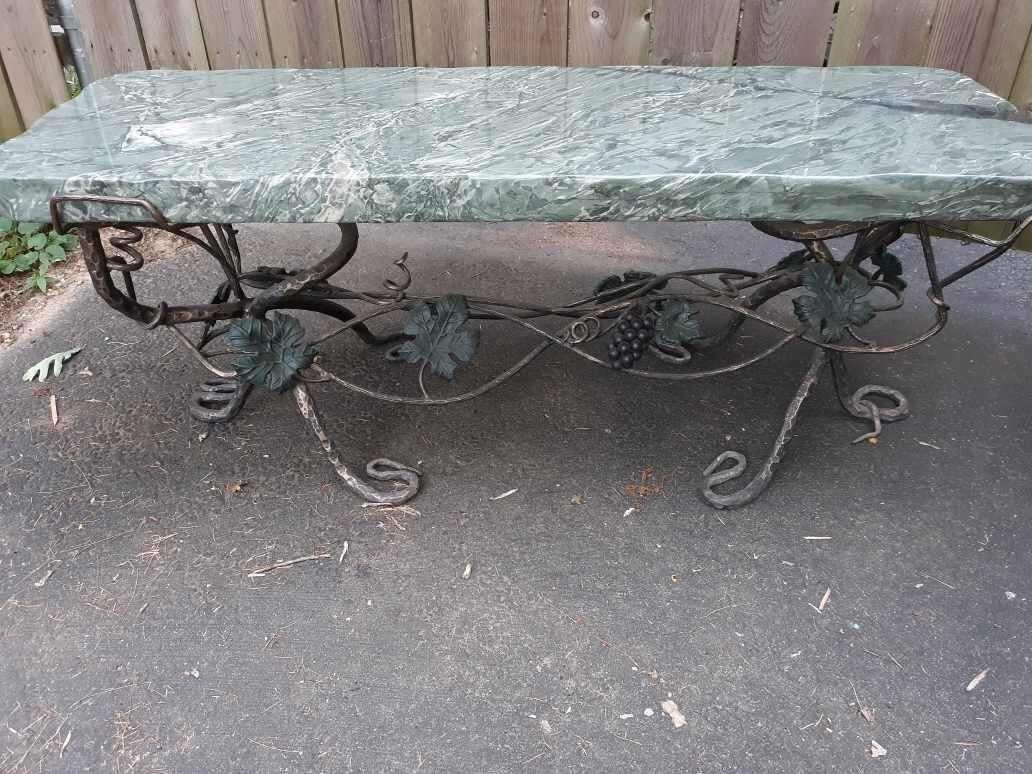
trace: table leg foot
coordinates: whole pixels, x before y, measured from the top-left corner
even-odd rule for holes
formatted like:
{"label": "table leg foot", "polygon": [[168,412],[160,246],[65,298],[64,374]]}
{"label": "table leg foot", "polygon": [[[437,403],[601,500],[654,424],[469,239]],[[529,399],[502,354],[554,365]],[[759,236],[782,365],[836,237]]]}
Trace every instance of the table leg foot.
{"label": "table leg foot", "polygon": [[[857,419],[871,423],[872,429],[852,440],[854,444],[866,441],[876,443],[882,431],[882,423],[900,421],[910,416],[909,401],[903,393],[893,388],[875,384],[867,384],[850,393],[847,386],[845,362],[841,353],[834,353],[830,359],[837,397],[844,411]],[[870,399],[875,396],[891,401],[893,405],[889,407],[882,407]]]}
{"label": "table leg foot", "polygon": [[302,383],[295,383],[293,390],[300,413],[308,422],[337,473],[350,490],[368,502],[392,505],[399,505],[407,502],[417,495],[420,489],[420,475],[417,471],[402,464],[386,458],[377,458],[366,464],[366,475],[380,482],[394,482],[398,488],[385,490],[375,487],[354,473],[341,457],[334,443],[325,432],[317,407],[306,385]]}
{"label": "table leg foot", "polygon": [[200,384],[191,397],[190,406],[191,416],[200,421],[210,423],[222,423],[233,420],[243,407],[252,389],[252,385],[243,383],[234,378],[212,378]]}
{"label": "table leg foot", "polygon": [[[816,349],[807,371],[797,391],[786,412],[781,429],[770,452],[759,470],[747,484],[736,492],[724,494],[714,491],[714,487],[741,477],[745,472],[747,464],[746,457],[738,451],[724,451],[703,472],[705,480],[701,495],[712,506],[719,509],[729,509],[745,506],[756,500],[763,493],[773,480],[775,468],[783,458],[803,404],[818,381],[820,373],[829,358],[825,349]],[[735,463],[729,468],[723,466],[730,461]]]}

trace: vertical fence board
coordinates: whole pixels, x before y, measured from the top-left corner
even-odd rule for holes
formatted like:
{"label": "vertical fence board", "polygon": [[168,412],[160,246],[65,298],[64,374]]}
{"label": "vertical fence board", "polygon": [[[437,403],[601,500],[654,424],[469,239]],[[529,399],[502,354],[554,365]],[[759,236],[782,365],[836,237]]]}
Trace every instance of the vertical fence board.
{"label": "vertical fence board", "polygon": [[1,0],[0,5],[0,52],[10,88],[25,127],[30,127],[40,116],[68,98],[66,85],[42,4],[20,0]]}
{"label": "vertical fence board", "polygon": [[208,69],[209,65],[195,0],[134,0],[150,67],[158,69]]}
{"label": "vertical fence board", "polygon": [[650,5],[649,0],[570,0],[569,11],[569,40],[568,57],[570,65],[588,66],[603,65],[634,65],[647,63],[651,30]]}
{"label": "vertical fence board", "polygon": [[829,62],[833,66],[848,65],[921,65],[926,58],[932,24],[939,0],[842,0],[837,17]]}
{"label": "vertical fence board", "polygon": [[272,67],[271,50],[261,0],[196,0],[211,69],[267,68]]}
{"label": "vertical fence board", "polygon": [[986,52],[998,3],[998,0],[941,0],[933,25],[926,61],[927,66],[953,70],[976,78]]}
{"label": "vertical fence board", "polygon": [[1032,111],[1032,39],[1026,44],[1013,87],[1009,95],[1009,100],[1023,110]]}
{"label": "vertical fence board", "polygon": [[486,0],[412,0],[412,11],[416,61],[419,66],[447,67],[466,66],[480,66],[488,64]]}
{"label": "vertical fence board", "polygon": [[1032,26],[1032,3],[1027,0],[999,0],[996,14],[985,53],[977,74],[977,80],[991,90],[1004,96],[1008,95],[1014,85],[1018,70]]}
{"label": "vertical fence board", "polygon": [[308,0],[302,3],[294,0],[265,0],[265,11],[274,63],[275,67],[312,68],[335,68],[344,66],[335,0]]}
{"label": "vertical fence board", "polygon": [[77,0],[75,7],[87,47],[87,54],[94,79],[99,79],[117,73],[148,69],[148,64],[138,32],[132,4],[123,0]]}
{"label": "vertical fence board", "polygon": [[655,65],[694,66],[729,65],[733,63],[740,7],[740,0],[654,0],[652,15],[652,42],[649,62]]}
{"label": "vertical fence board", "polygon": [[490,60],[492,65],[566,65],[568,27],[568,0],[527,0],[523,3],[510,0],[490,0],[489,6],[490,34]]}
{"label": "vertical fence board", "polygon": [[23,128],[3,69],[0,65],[0,142],[15,136],[21,132]]}
{"label": "vertical fence board", "polygon": [[743,0],[741,31],[738,53],[738,64],[746,65],[821,65],[824,60],[830,33],[835,4],[834,0]]}
{"label": "vertical fence board", "polygon": [[338,9],[345,66],[411,66],[415,64],[411,6],[409,0],[338,0]]}

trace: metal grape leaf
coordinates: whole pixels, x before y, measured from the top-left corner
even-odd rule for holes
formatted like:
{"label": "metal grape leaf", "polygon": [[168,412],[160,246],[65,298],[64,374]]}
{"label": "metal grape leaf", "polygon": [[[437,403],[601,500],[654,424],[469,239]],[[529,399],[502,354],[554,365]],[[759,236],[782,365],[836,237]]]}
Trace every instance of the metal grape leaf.
{"label": "metal grape leaf", "polygon": [[843,337],[848,326],[862,326],[874,318],[874,310],[865,299],[871,288],[866,279],[852,268],[844,267],[840,278],[836,278],[835,266],[823,262],[810,265],[802,274],[803,285],[811,293],[793,299],[795,313],[799,320],[807,326],[811,332],[827,342],[835,342]]}
{"label": "metal grape leaf", "polygon": [[883,247],[870,258],[878,269],[871,278],[876,281],[881,280],[900,291],[906,290],[907,282],[902,278],[903,270],[902,262],[898,257]]}
{"label": "metal grape leaf", "polygon": [[35,379],[42,383],[49,375],[57,376],[61,374],[65,362],[82,350],[82,346],[66,351],[53,354],[38,362],[25,371],[22,377],[22,381],[31,381]]}
{"label": "metal grape leaf", "polygon": [[243,382],[263,387],[276,392],[282,392],[289,388],[298,372],[311,364],[316,352],[313,347],[305,345],[303,325],[295,318],[284,314],[274,314],[268,319],[245,318],[232,323],[227,334],[227,341],[231,349],[240,355],[233,363],[238,376]]}
{"label": "metal grape leaf", "polygon": [[657,335],[661,342],[683,346],[702,336],[702,331],[698,322],[695,318],[699,311],[693,304],[684,300],[676,299],[665,301],[656,327]]}
{"label": "metal grape leaf", "polygon": [[452,380],[457,362],[469,362],[475,352],[477,344],[476,337],[464,328],[468,318],[468,311],[464,297],[457,295],[447,295],[436,301],[425,302],[415,306],[402,331],[411,338],[397,348],[397,354],[410,363],[427,363],[432,372],[447,379]]}

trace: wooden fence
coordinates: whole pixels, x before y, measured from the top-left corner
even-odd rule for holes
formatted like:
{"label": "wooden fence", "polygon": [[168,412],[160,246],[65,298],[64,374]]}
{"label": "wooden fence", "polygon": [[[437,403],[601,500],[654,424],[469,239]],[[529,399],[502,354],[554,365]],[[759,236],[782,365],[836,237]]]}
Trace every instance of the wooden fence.
{"label": "wooden fence", "polygon": [[[408,65],[453,66],[504,64],[604,65],[611,64],[741,65],[766,64],[903,64],[937,66],[964,72],[1023,106],[1032,105],[1032,0],[75,0],[94,76],[147,68],[327,67]],[[68,95],[63,74],[41,0],[0,0],[0,138],[15,135]]]}

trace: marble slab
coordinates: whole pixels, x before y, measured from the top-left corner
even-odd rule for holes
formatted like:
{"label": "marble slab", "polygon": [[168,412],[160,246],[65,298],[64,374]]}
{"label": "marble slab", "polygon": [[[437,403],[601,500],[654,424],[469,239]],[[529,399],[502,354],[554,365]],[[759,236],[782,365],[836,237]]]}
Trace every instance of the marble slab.
{"label": "marble slab", "polygon": [[[467,221],[1012,219],[1032,210],[1032,125],[1016,108],[959,73],[919,68],[494,68],[452,69],[387,68],[330,70],[152,71],[104,78],[42,118],[30,131],[0,146],[0,215],[28,221],[48,221],[48,200],[56,191],[147,198],[176,222],[324,222]],[[139,212],[110,208],[90,216],[125,220],[142,219]]]}

